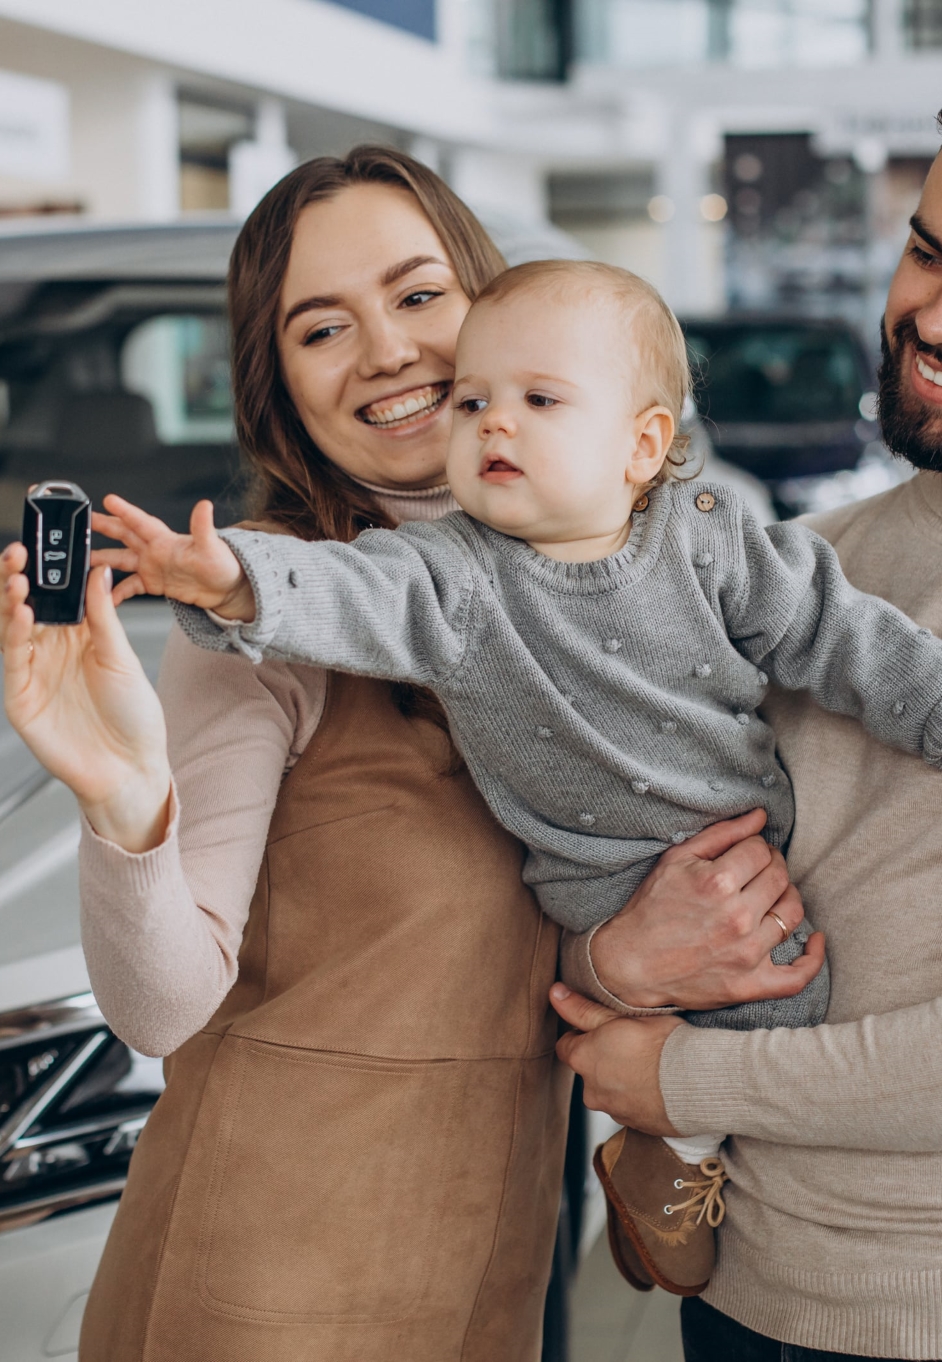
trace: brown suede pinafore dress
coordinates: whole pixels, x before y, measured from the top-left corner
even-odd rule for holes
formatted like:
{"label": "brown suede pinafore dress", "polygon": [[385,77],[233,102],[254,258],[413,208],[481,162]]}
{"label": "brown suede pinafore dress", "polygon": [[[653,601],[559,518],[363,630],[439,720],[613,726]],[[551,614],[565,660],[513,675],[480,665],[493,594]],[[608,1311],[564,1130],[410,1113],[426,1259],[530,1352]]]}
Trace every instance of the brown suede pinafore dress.
{"label": "brown suede pinafore dress", "polygon": [[168,1085],[143,1133],[89,1302],[82,1333],[80,1362],[537,1362],[562,1172],[570,1077],[553,1058],[556,1026],[546,1000],[556,967],[558,929],[540,914],[520,879],[522,849],[495,822],[465,772],[448,775],[449,741],[431,722],[402,717],[385,682],[333,674],[319,731],[281,787],[240,955],[238,981],[212,1020],[167,1060]]}

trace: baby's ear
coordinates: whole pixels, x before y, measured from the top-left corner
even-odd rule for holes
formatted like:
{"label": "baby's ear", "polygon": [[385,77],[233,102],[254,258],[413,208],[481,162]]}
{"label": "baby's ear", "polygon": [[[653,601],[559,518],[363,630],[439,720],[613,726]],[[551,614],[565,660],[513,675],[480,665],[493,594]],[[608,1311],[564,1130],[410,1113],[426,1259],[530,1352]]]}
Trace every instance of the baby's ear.
{"label": "baby's ear", "polygon": [[627,480],[637,485],[651,482],[656,478],[667,456],[674,438],[676,427],[674,417],[667,407],[654,406],[640,413],[634,420],[634,433],[633,450],[630,454],[626,469]]}

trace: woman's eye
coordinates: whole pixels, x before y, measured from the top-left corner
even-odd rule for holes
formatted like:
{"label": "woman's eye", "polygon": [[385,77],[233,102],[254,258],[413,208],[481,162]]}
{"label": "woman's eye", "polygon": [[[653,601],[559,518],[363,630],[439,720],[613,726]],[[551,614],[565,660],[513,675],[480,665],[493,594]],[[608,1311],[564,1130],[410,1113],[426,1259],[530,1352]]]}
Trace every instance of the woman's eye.
{"label": "woman's eye", "polygon": [[410,308],[419,307],[433,298],[442,296],[439,291],[427,290],[421,290],[410,294],[403,300],[403,306]]}
{"label": "woman's eye", "polygon": [[306,336],[303,342],[305,346],[310,345],[329,338],[338,333],[342,328],[338,325],[321,327],[313,331]]}
{"label": "woman's eye", "polygon": [[485,399],[481,398],[467,398],[457,404],[457,409],[468,414],[478,414],[485,409],[487,404]]}
{"label": "woman's eye", "polygon": [[557,399],[551,397],[544,394],[532,393],[527,395],[526,401],[530,406],[538,408],[549,408],[557,405]]}
{"label": "woman's eye", "polygon": [[917,245],[913,244],[910,248],[909,253],[916,263],[921,266],[930,268],[942,264],[942,260],[939,257],[924,250]]}

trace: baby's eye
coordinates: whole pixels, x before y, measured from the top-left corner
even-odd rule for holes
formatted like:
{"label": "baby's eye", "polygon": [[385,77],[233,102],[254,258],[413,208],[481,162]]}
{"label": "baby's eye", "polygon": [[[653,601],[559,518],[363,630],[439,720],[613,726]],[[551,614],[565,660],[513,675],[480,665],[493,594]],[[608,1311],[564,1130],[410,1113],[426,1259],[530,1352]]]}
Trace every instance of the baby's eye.
{"label": "baby's eye", "polygon": [[549,408],[557,405],[557,399],[541,393],[531,393],[527,395],[526,401],[530,406],[538,408]]}
{"label": "baby's eye", "polygon": [[482,398],[472,397],[463,400],[456,404],[457,410],[465,412],[467,414],[478,414],[486,408],[487,404],[486,400]]}
{"label": "baby's eye", "polygon": [[408,295],[403,301],[403,306],[410,308],[419,307],[433,298],[443,296],[440,292],[432,290],[420,290]]}
{"label": "baby's eye", "polygon": [[311,345],[330,338],[338,333],[342,329],[340,325],[329,325],[315,330],[308,334],[302,343],[306,346]]}

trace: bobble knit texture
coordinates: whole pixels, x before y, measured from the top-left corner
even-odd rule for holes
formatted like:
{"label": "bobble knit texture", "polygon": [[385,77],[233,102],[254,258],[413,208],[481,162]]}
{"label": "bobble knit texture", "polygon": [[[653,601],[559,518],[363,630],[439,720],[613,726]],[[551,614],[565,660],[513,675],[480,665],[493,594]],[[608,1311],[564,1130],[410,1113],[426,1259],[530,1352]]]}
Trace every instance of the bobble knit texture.
{"label": "bobble knit texture", "polygon": [[[762,805],[768,812],[767,837],[784,846],[795,816],[790,783],[776,760],[774,732],[755,715],[770,677],[785,688],[808,690],[824,708],[858,718],[880,740],[939,765],[942,754],[942,645],[884,602],[849,586],[828,543],[794,521],[764,529],[728,487],[677,482],[655,488],[621,552],[597,562],[561,564],[459,512],[435,522],[365,532],[352,545],[304,542],[249,530],[224,532],[256,592],[256,620],[220,629],[201,610],[176,606],[184,631],[198,644],[430,686],[440,696],[469,769],[495,814],[529,849],[524,875],[549,915],[573,931],[584,931],[618,912],[665,850],[714,822]],[[819,1019],[820,995],[813,1014],[775,1024],[799,1025]],[[733,1008],[709,1015],[728,1027]]]}

